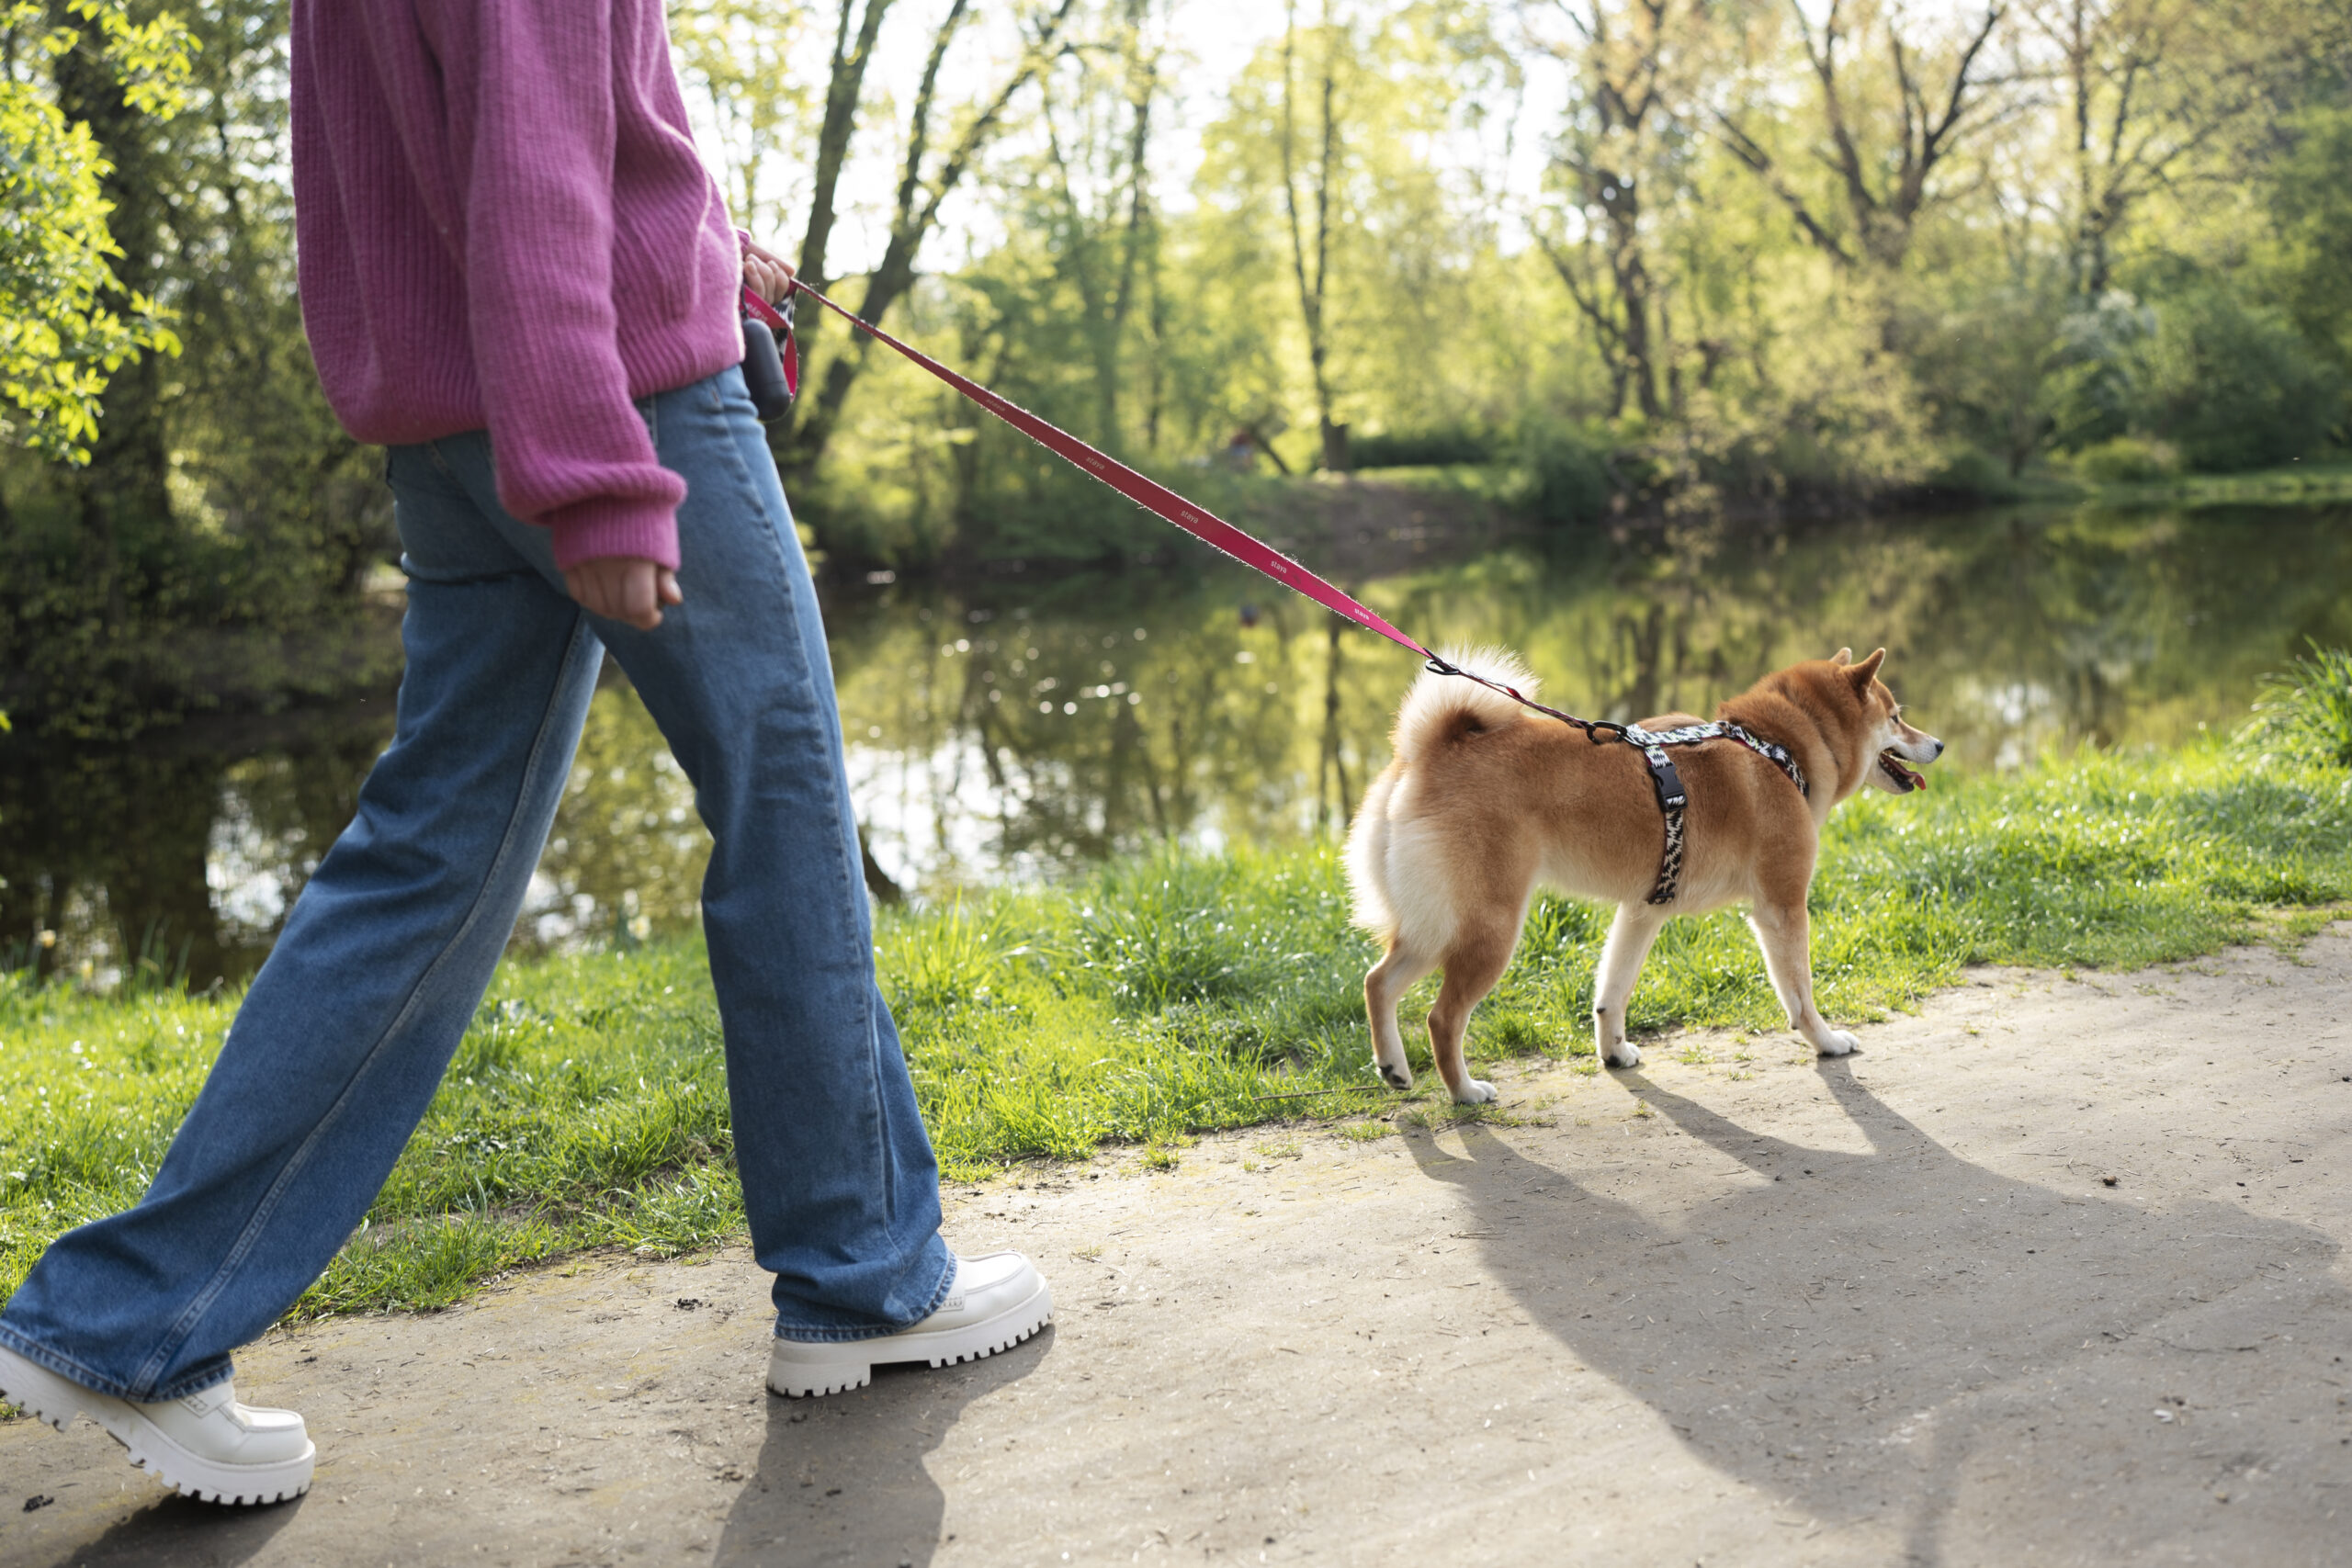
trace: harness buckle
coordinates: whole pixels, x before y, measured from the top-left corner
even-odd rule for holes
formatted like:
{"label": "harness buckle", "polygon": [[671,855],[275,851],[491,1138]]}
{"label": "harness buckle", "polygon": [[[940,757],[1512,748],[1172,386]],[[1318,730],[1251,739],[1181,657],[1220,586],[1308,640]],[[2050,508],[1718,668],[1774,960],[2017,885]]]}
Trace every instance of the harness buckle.
{"label": "harness buckle", "polygon": [[1660,750],[1652,748],[1645,756],[1662,808],[1671,811],[1680,809],[1687,806],[1687,797],[1674,763]]}

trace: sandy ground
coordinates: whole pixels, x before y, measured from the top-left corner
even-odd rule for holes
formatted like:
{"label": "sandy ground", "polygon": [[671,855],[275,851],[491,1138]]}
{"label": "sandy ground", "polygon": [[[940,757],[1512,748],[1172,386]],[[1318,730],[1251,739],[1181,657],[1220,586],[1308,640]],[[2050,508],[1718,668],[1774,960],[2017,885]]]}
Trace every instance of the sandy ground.
{"label": "sandy ground", "polygon": [[1142,1562],[1786,1564],[2342,1563],[2352,1560],[2352,1313],[2343,1251],[2352,1215],[2352,929],[2341,925],[2293,961],[2257,948],[2177,968],[2075,977],[1986,970],[1909,1015],[1862,1029],[1864,1055],[1817,1065],[1788,1040],[1690,1034],[1653,1044],[1642,1069],[1593,1077],[1557,1066],[1501,1073],[1508,1122],[1353,1139],[1306,1124],[1201,1141],[1174,1173],[1145,1173],[1130,1153],[951,1194],[950,1236],[969,1250],[1018,1245],[1049,1269],[1061,1311],[1055,1330],[1014,1352],[956,1371],[889,1370],[857,1395],[789,1403],[763,1394],[764,1280],[740,1250],[685,1264],[601,1260],[522,1278],[437,1316],[348,1320],[272,1337],[242,1359],[240,1387],[305,1411],[322,1454],[313,1493],[296,1505],[228,1511],[168,1497],[87,1423],[62,1438],[25,1421],[0,1429],[0,1564],[519,1563],[1030,1564]]}

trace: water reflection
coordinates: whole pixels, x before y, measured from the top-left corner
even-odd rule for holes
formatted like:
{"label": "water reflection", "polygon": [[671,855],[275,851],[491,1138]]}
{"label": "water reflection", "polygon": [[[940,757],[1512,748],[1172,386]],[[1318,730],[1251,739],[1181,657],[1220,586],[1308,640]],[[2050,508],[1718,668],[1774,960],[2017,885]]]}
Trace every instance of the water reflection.
{"label": "water reflection", "polygon": [[355,809],[358,783],[391,731],[391,704],[381,697],[341,712],[278,721],[190,727],[158,744],[121,749],[36,749],[21,742],[0,752],[0,967],[29,966],[108,985],[144,961],[167,976],[181,967],[198,982],[250,972],[265,954],[300,886]]}
{"label": "water reflection", "polygon": [[[1868,521],[1788,535],[1703,529],[1554,550],[1510,549],[1384,574],[1363,541],[1306,542],[1301,554],[1364,567],[1358,592],[1390,619],[1438,642],[1502,642],[1524,651],[1561,705],[1611,718],[1708,705],[1770,668],[1846,644],[1889,647],[1892,682],[1968,768],[2015,767],[2051,745],[2169,740],[2241,717],[2257,680],[2312,638],[2352,643],[2352,533],[2343,508],[2171,514],[2017,513],[1920,522]],[[978,880],[1044,877],[1159,840],[1216,845],[1338,830],[1385,754],[1387,716],[1413,671],[1409,657],[1234,568],[1033,582],[1012,577],[956,590],[910,584],[829,604],[854,791],[876,863],[898,884],[923,892]],[[358,779],[390,731],[381,701],[286,728],[187,731],[165,746],[112,751],[0,750],[0,943],[48,971],[83,969],[101,984],[146,954],[198,980],[246,972],[258,961],[311,866],[348,816]],[[636,939],[692,922],[707,845],[688,787],[631,692],[616,682],[601,690],[515,943],[526,949]]]}
{"label": "water reflection", "polygon": [[[2015,768],[2053,745],[2171,740],[2242,717],[2258,678],[2313,638],[2352,641],[2352,538],[2344,512],[2273,510],[2177,516],[2018,513],[1939,521],[1864,522],[1792,536],[1686,529],[1661,542],[1597,542],[1557,552],[1507,551],[1373,581],[1360,592],[1383,615],[1436,643],[1501,643],[1524,651],[1556,705],[1619,720],[1679,707],[1701,711],[1778,665],[1852,646],[1887,645],[1894,689],[1948,741],[1958,767]],[[922,885],[1044,873],[1162,837],[1214,844],[1337,828],[1385,754],[1387,719],[1413,670],[1409,657],[1236,569],[1178,586],[1148,577],[956,593],[910,592],[834,608],[836,653],[858,797],[876,857],[894,877]]]}

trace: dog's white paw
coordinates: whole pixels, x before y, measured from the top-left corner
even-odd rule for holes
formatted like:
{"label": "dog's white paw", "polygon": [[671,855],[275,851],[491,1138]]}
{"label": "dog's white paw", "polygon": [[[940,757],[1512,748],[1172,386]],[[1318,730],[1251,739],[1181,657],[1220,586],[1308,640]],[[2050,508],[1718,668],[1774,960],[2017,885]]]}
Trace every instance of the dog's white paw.
{"label": "dog's white paw", "polygon": [[1608,1066],[1620,1068],[1628,1068],[1637,1066],[1640,1060],[1640,1052],[1638,1046],[1629,1041],[1623,1041],[1603,1053],[1603,1059]]}
{"label": "dog's white paw", "polygon": [[1493,1102],[1498,1099],[1497,1090],[1491,1083],[1484,1080],[1469,1079],[1454,1096],[1457,1104],[1480,1104]]}
{"label": "dog's white paw", "polygon": [[1383,1061],[1376,1062],[1376,1068],[1383,1081],[1392,1088],[1400,1090],[1410,1089],[1414,1081],[1414,1076],[1408,1063],[1400,1059],[1393,1064]]}
{"label": "dog's white paw", "polygon": [[1820,1055],[1829,1057],[1843,1056],[1859,1049],[1859,1039],[1849,1032],[1831,1029],[1826,1032],[1817,1047]]}

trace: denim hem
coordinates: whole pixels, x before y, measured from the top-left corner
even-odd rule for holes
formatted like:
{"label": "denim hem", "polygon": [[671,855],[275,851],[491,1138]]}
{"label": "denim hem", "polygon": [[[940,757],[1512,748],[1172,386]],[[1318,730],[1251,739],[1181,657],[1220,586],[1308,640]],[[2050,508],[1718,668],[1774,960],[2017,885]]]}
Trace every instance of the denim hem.
{"label": "denim hem", "polygon": [[28,1338],[0,1320],[0,1344],[47,1371],[95,1393],[119,1399],[130,1399],[128,1386],[98,1374],[71,1358]]}
{"label": "denim hem", "polygon": [[952,1292],[958,1267],[956,1256],[951,1250],[947,1266],[926,1305],[907,1323],[889,1326],[851,1329],[793,1326],[788,1333],[780,1320],[774,1334],[776,1338],[799,1343],[852,1343],[887,1337],[905,1331],[937,1312]]}
{"label": "denim hem", "polygon": [[141,1396],[128,1386],[96,1372],[74,1359],[34,1340],[0,1320],[0,1345],[51,1372],[91,1393],[135,1404],[167,1403],[233,1380],[233,1365],[217,1374],[208,1371],[190,1374],[180,1381],[186,1386],[174,1386]]}

